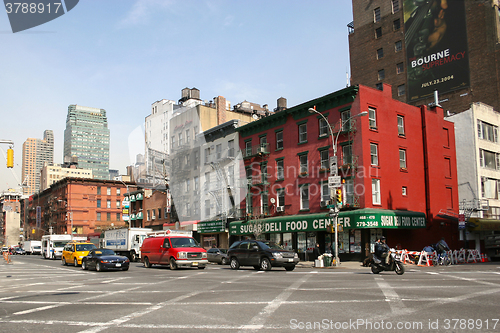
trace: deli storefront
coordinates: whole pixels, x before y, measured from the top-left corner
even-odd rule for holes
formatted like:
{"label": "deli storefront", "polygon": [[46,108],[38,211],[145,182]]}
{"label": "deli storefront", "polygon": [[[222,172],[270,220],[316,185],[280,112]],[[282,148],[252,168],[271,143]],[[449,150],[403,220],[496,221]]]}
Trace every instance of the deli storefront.
{"label": "deli storefront", "polygon": [[[315,214],[282,216],[256,220],[231,222],[229,229],[230,243],[240,239],[251,238],[273,241],[286,249],[296,251],[301,259],[307,261],[316,259],[312,253],[316,243],[320,243],[320,251],[334,253],[332,246],[334,239],[334,218],[325,213]],[[406,232],[419,228],[425,228],[426,224],[425,214],[418,212],[375,209],[361,209],[357,210],[340,212],[338,216],[338,232],[339,256],[341,260],[356,260],[361,261],[373,250],[373,244],[377,238],[383,235],[389,238],[393,235],[397,236],[399,230],[408,229]],[[390,242],[389,246],[397,246]]]}

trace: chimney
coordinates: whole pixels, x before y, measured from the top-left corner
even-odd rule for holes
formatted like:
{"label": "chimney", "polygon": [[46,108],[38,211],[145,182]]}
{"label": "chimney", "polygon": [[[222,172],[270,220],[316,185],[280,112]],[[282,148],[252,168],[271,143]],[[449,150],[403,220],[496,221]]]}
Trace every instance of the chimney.
{"label": "chimney", "polygon": [[226,122],[226,100],[223,96],[219,96],[215,98],[214,98],[216,106],[217,114],[217,126]]}

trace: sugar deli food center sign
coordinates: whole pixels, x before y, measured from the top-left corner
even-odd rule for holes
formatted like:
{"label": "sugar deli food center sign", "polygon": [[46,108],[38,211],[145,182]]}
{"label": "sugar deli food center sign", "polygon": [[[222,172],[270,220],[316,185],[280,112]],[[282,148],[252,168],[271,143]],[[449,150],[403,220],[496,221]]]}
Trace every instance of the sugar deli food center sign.
{"label": "sugar deli food center sign", "polygon": [[[243,235],[267,233],[280,233],[303,232],[326,231],[331,224],[334,223],[334,218],[330,218],[327,214],[309,214],[270,218],[261,220],[239,221],[230,223],[229,235]],[[340,212],[338,218],[338,222],[343,229],[377,228],[396,229],[409,229],[424,228],[426,224],[425,214],[418,212],[369,209],[361,209],[356,211]]]}
{"label": "sugar deli food center sign", "polygon": [[404,14],[405,44],[407,59],[407,80],[408,84],[407,93],[409,102],[431,97],[436,89],[441,94],[451,91],[468,87],[470,85],[468,53],[465,10],[464,0],[443,1],[437,0],[424,1],[404,0],[403,4]]}

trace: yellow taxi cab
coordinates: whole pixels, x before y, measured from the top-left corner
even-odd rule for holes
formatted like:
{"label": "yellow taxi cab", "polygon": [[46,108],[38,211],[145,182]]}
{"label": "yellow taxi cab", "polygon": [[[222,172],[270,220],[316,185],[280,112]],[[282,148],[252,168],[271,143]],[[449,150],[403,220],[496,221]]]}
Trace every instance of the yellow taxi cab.
{"label": "yellow taxi cab", "polygon": [[73,263],[75,267],[82,264],[82,258],[88,255],[89,252],[97,247],[94,244],[86,241],[73,241],[66,244],[63,250],[62,255],[62,265],[66,265],[69,263]]}

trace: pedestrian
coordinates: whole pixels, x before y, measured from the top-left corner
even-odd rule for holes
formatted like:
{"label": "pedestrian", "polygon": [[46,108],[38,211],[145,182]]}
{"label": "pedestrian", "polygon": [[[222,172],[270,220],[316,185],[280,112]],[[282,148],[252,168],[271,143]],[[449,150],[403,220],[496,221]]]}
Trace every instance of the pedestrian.
{"label": "pedestrian", "polygon": [[316,245],[314,249],[313,250],[313,256],[315,260],[318,259],[318,258],[321,254],[320,248],[318,247],[320,247],[319,243],[316,243]]}

